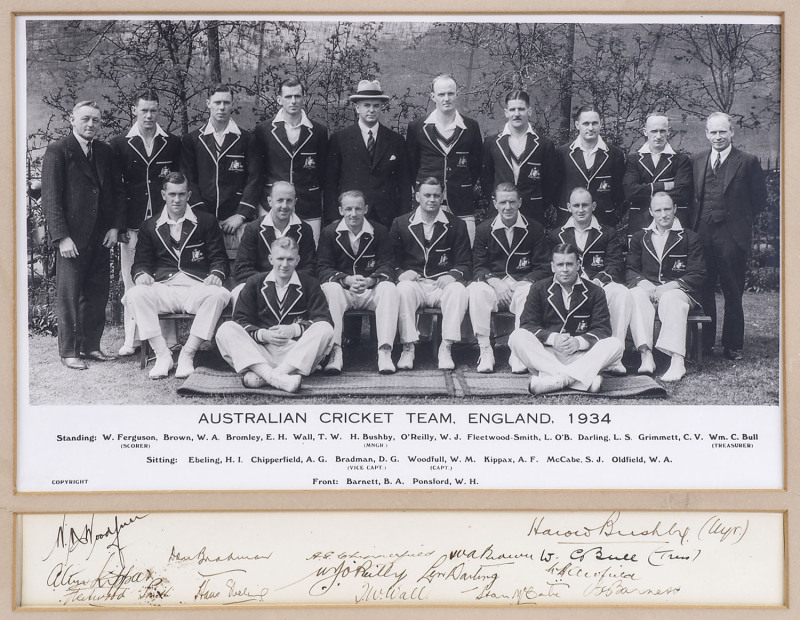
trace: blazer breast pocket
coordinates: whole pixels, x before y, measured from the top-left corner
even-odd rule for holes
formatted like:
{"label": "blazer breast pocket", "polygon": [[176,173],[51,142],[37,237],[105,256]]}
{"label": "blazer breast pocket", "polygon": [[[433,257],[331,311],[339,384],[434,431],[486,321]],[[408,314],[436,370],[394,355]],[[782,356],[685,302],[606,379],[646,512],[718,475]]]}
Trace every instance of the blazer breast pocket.
{"label": "blazer breast pocket", "polygon": [[584,333],[588,330],[591,316],[588,314],[577,314],[572,316],[576,323],[575,332],[576,334],[580,334]]}
{"label": "blazer breast pocket", "polygon": [[685,272],[687,268],[687,257],[686,253],[681,255],[673,255],[670,257],[671,261],[671,265],[668,265],[673,272]]}
{"label": "blazer breast pocket", "polygon": [[239,173],[245,171],[245,164],[243,155],[233,155],[229,154],[225,156],[226,165],[225,168],[230,172]]}
{"label": "blazer breast pocket", "polygon": [[597,183],[597,188],[595,191],[599,193],[608,193],[611,191],[610,176],[599,176],[594,178]]}

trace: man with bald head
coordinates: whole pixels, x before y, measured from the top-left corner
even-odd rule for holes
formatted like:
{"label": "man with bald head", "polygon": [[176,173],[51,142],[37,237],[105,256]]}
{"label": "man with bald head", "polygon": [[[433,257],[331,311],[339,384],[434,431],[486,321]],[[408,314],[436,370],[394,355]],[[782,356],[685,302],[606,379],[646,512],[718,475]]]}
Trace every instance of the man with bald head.
{"label": "man with bald head", "polygon": [[629,203],[629,218],[627,232],[628,239],[637,231],[647,227],[651,221],[649,209],[652,196],[659,192],[665,192],[672,198],[677,210],[677,218],[685,228],[690,225],[690,208],[692,200],[692,170],[688,155],[676,152],[669,143],[669,120],[666,115],[655,113],[647,117],[643,131],[646,141],[638,151],[630,154],[627,160],[623,184],[625,196]]}

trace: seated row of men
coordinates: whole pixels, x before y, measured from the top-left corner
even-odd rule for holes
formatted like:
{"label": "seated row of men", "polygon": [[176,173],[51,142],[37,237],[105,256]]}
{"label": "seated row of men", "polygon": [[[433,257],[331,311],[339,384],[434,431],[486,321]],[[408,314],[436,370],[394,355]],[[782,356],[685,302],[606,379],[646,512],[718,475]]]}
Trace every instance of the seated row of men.
{"label": "seated row of men", "polygon": [[[534,370],[555,379],[531,384],[536,393],[569,385],[568,361],[603,339],[605,327],[621,346],[630,324],[633,341],[643,356],[639,372],[653,373],[653,324],[657,308],[662,327],[657,347],[673,357],[664,380],[675,381],[684,376],[685,327],[694,292],[704,277],[702,250],[696,234],[683,229],[675,217],[675,207],[667,193],[657,193],[651,202],[652,224],[633,237],[625,271],[621,243],[614,228],[598,225],[590,192],[580,187],[571,192],[570,218],[553,239],[554,251],[549,253],[543,227],[519,214],[519,196],[513,184],[498,185],[493,199],[499,215],[478,226],[473,256],[463,221],[441,209],[442,187],[437,178],[424,179],[417,192],[418,209],[395,220],[390,230],[366,219],[368,208],[360,191],[345,191],[340,198],[341,220],[324,229],[316,252],[308,227],[293,212],[294,190],[290,183],[275,183],[269,196],[270,212],[246,228],[234,268],[237,285],[232,293],[222,286],[228,275],[228,259],[220,229],[214,217],[187,207],[190,194],[184,175],[172,172],[163,183],[164,211],[143,225],[132,269],[134,284],[124,299],[142,338],[148,340],[157,356],[150,377],[165,378],[174,364],[158,320],[159,313],[186,312],[197,315],[178,360],[176,377],[186,377],[194,371],[193,356],[202,342],[211,338],[224,307],[234,298],[233,320],[216,333],[219,350],[250,387],[268,384],[293,392],[299,388],[301,375],[308,375],[327,356],[326,372],[337,373],[342,369],[342,322],[347,309],[365,309],[375,311],[380,373],[395,372],[391,351],[398,331],[403,348],[396,367],[410,370],[414,364],[418,309],[426,307],[442,308],[442,343],[438,352],[439,369],[454,369],[451,346],[461,339],[461,325],[468,308],[480,348],[479,372],[492,372],[495,362],[490,340],[491,312],[507,308],[515,315],[518,329],[510,340],[512,371]],[[541,359],[519,329],[537,338],[561,361],[555,367],[542,367]],[[611,356],[611,371],[625,373],[620,356]],[[587,390],[593,386],[582,374],[572,379]],[[620,283],[624,270],[629,288]]]}

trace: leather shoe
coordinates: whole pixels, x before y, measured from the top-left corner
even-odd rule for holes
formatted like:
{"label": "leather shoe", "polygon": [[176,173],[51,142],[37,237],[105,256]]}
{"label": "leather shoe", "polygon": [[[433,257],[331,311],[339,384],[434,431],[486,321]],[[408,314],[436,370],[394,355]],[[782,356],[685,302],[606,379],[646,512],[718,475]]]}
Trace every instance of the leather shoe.
{"label": "leather shoe", "polygon": [[104,353],[100,350],[96,350],[94,351],[86,352],[81,354],[81,357],[95,361],[100,362],[112,361],[116,359],[117,356]]}
{"label": "leather shoe", "polygon": [[70,369],[77,370],[84,370],[88,368],[87,364],[79,358],[75,357],[61,357],[61,364]]}
{"label": "leather shoe", "polygon": [[741,349],[729,349],[725,348],[724,351],[724,356],[728,359],[734,361],[743,360],[743,354]]}

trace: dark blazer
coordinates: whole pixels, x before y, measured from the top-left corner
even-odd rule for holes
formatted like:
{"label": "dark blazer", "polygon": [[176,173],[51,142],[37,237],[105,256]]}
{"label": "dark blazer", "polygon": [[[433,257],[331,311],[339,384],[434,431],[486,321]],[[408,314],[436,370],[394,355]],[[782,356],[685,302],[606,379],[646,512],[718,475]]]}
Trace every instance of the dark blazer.
{"label": "dark blazer", "polygon": [[255,135],[261,156],[262,192],[262,205],[266,208],[268,204],[267,200],[274,182],[279,181],[287,181],[294,184],[297,198],[296,213],[302,220],[322,218],[323,190],[328,144],[328,136],[327,127],[312,120],[312,130],[301,125],[299,141],[293,148],[288,139],[283,122],[265,121],[256,126]]}
{"label": "dark blazer", "polygon": [[[234,266],[234,278],[237,284],[244,282],[251,276],[257,273],[269,272],[273,269],[269,259],[271,253],[270,246],[276,238],[274,227],[266,224],[266,215],[246,225],[240,241]],[[298,224],[290,224],[286,235],[297,241],[299,254],[298,271],[314,275],[316,271],[316,248],[314,242],[312,228],[306,223],[302,221]]]}
{"label": "dark blazer", "polygon": [[588,189],[597,205],[595,215],[601,224],[615,226],[621,218],[625,198],[623,184],[625,169],[625,156],[622,150],[606,142],[609,151],[598,150],[591,170],[586,169],[582,152],[579,148],[571,149],[571,143],[558,147],[557,153],[561,161],[563,174],[558,200],[557,225],[562,226],[570,217],[567,205],[571,191],[577,187],[583,187]]}
{"label": "dark blazer", "polygon": [[409,211],[411,207],[411,182],[409,178],[405,138],[381,124],[377,126],[374,157],[370,159],[359,125],[357,123],[332,135],[328,147],[328,160],[325,172],[325,220],[331,222],[338,219],[338,196],[344,191],[359,190],[364,193],[371,220],[379,222],[388,228],[396,216]]}
{"label": "dark blazer", "polygon": [[640,280],[647,280],[657,285],[674,281],[678,281],[682,290],[693,299],[697,299],[706,276],[702,245],[699,235],[691,230],[685,229],[681,231],[670,231],[662,258],[660,260],[652,242],[652,230],[642,230],[635,233],[631,239],[626,264],[626,275],[627,285],[632,289]]}
{"label": "dark blazer", "polygon": [[520,211],[528,218],[545,225],[545,210],[556,202],[561,181],[561,163],[557,156],[554,143],[548,138],[534,134],[527,134],[526,146],[519,159],[520,169],[516,179],[512,167],[515,157],[508,145],[510,137],[501,133],[487,138],[483,145],[482,190],[489,200],[496,185],[503,183],[516,184],[522,203]]}
{"label": "dark blazer", "polygon": [[182,272],[199,281],[203,281],[208,275],[215,274],[224,282],[229,274],[229,262],[221,230],[215,217],[201,211],[194,212],[197,218],[197,224],[184,219],[179,247],[176,251],[172,246],[169,227],[166,223],[157,227],[158,216],[151,217],[143,223],[140,231],[131,272],[134,282],[140,274],[147,273],[159,282],[167,280],[178,272]]}
{"label": "dark blazer", "polygon": [[573,336],[583,336],[591,347],[600,340],[611,336],[610,317],[604,292],[600,287],[581,278],[574,285],[569,308],[565,308],[563,300],[561,287],[553,278],[537,281],[531,287],[520,320],[520,327],[529,331],[544,343],[552,333],[567,333]]}
{"label": "dark blazer", "polygon": [[256,332],[263,328],[268,329],[272,326],[298,324],[304,330],[314,322],[323,321],[333,324],[328,308],[327,301],[316,279],[306,274],[297,273],[301,286],[290,284],[282,304],[278,300],[275,283],[266,279],[267,273],[260,273],[249,277],[237,301],[232,319],[241,326],[255,339]]}
{"label": "dark blazer", "polygon": [[[589,279],[598,279],[605,284],[612,281],[617,282],[623,282],[625,265],[624,260],[622,239],[614,227],[601,225],[600,231],[593,228],[589,230],[585,247],[580,257],[582,269]],[[569,243],[580,250],[575,242],[575,231],[573,227],[562,227],[551,232],[549,238],[551,248],[563,243]]]}
{"label": "dark blazer", "polygon": [[190,204],[195,211],[202,211],[213,214],[220,222],[235,214],[239,214],[249,221],[256,217],[259,195],[259,159],[257,147],[253,136],[250,132],[240,129],[241,135],[226,134],[218,159],[216,152],[216,141],[212,134],[202,135],[203,126],[182,137],[181,170],[188,179],[191,192]]}
{"label": "dark blazer", "polygon": [[[628,237],[648,226],[653,221],[649,211],[650,201],[654,193],[665,191],[671,196],[677,208],[677,217],[684,227],[690,227],[693,186],[691,162],[688,155],[680,153],[671,154],[662,153],[658,165],[654,167],[650,153],[636,152],[630,154],[627,160],[623,184],[625,196],[629,203],[629,218],[627,230]],[[673,189],[666,191],[664,187],[665,182],[675,182]]]}
{"label": "dark blazer", "polygon": [[473,247],[473,280],[484,281],[493,277],[502,278],[510,276],[517,280],[526,280],[534,282],[547,277],[552,274],[550,267],[550,255],[544,229],[538,222],[521,217],[526,226],[525,230],[515,227],[511,247],[507,241],[504,229],[492,230],[492,225],[499,215],[494,218],[477,225]]}
{"label": "dark blazer", "polygon": [[71,237],[79,250],[88,247],[93,230],[106,231],[112,228],[125,229],[125,218],[124,214],[125,196],[121,176],[110,146],[98,140],[93,140],[94,171],[74,134],[70,134],[50,144],[45,153],[42,165],[42,205],[51,241],[55,244],[65,237]]}
{"label": "dark blazer", "polygon": [[[724,206],[726,226],[737,245],[745,252],[749,252],[752,238],[752,228],[754,217],[765,207],[767,195],[764,173],[756,157],[737,148],[733,147],[725,163],[724,196]],[[702,209],[707,163],[710,157],[710,149],[691,157],[694,180],[694,204],[691,227],[697,231],[702,215]]]}
{"label": "dark blazer", "polygon": [[406,140],[411,177],[417,182],[427,177],[435,177],[444,183],[448,206],[451,212],[459,216],[475,215],[475,199],[474,190],[480,179],[482,160],[482,137],[477,121],[462,115],[466,130],[457,129],[460,133],[449,153],[444,153],[434,135],[434,124],[424,124],[424,119],[415,120],[408,124]]}
{"label": "dark blazer", "polygon": [[321,233],[318,251],[318,274],[321,282],[342,282],[346,276],[355,275],[374,278],[376,282],[385,281],[394,281],[394,272],[392,248],[390,243],[388,230],[379,223],[371,222],[374,229],[374,235],[366,232],[360,237],[358,251],[353,254],[348,232],[335,230],[341,220],[337,220],[323,229]]}
{"label": "dark blazer", "polygon": [[167,137],[156,134],[151,155],[147,155],[141,136],[115,136],[110,143],[121,170],[127,198],[126,221],[126,228],[137,230],[145,219],[159,214],[165,203],[161,195],[163,180],[168,174],[179,170],[181,150],[181,139],[169,133]]}
{"label": "dark blazer", "polygon": [[422,222],[411,225],[410,220],[416,211],[400,216],[394,220],[389,235],[393,250],[397,277],[406,270],[413,270],[425,278],[436,278],[445,274],[452,275],[457,281],[467,282],[471,279],[472,263],[472,256],[466,224],[453,214],[443,212],[449,223],[435,222],[430,244],[425,242]]}

